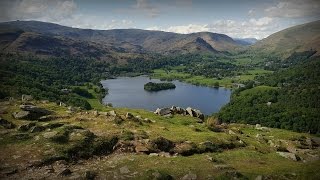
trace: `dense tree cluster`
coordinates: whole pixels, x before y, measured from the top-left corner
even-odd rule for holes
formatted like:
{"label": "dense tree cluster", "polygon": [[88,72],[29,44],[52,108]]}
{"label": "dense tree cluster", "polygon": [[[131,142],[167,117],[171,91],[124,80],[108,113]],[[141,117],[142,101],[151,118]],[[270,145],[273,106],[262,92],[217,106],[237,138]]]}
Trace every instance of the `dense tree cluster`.
{"label": "dense tree cluster", "polygon": [[264,86],[259,86],[250,88],[246,88],[238,90],[233,95],[230,103],[221,110],[218,114],[219,119],[226,122],[240,122],[253,124],[258,123],[272,127],[288,129],[300,132],[320,133],[320,105],[319,101],[320,97],[320,58],[315,58],[309,59],[307,58],[285,69],[281,69],[273,74],[264,77],[260,77],[259,80]]}
{"label": "dense tree cluster", "polygon": [[147,91],[157,91],[170,89],[174,89],[176,88],[175,84],[171,83],[157,83],[149,82],[144,85],[144,89]]}
{"label": "dense tree cluster", "polygon": [[[47,58],[43,59],[31,56],[21,55],[15,55],[1,54],[0,68],[1,80],[0,99],[9,96],[18,96],[22,94],[30,94],[37,99],[47,99],[51,101],[60,101],[87,109],[91,108],[89,103],[84,99],[92,97],[92,95],[83,89],[75,88],[69,93],[63,92],[62,89],[71,87],[72,86],[83,85],[83,83],[88,82],[99,84],[100,80],[108,76],[107,72],[110,64],[102,61],[97,61],[90,59],[83,59],[79,58],[75,59],[71,58]],[[104,90],[96,90],[103,93],[104,93]]]}

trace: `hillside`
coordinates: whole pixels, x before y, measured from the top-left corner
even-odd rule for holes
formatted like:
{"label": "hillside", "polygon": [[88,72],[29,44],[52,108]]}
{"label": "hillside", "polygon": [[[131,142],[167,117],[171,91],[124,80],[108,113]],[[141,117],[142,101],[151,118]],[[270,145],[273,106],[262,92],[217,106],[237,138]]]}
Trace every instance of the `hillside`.
{"label": "hillside", "polygon": [[229,104],[222,108],[218,115],[219,119],[225,122],[237,122],[253,124],[260,123],[266,126],[293,130],[300,132],[320,133],[320,123],[319,119],[320,115],[319,96],[320,75],[319,71],[320,65],[320,61],[319,57],[305,59],[288,68],[279,70],[264,77],[261,77],[257,79],[260,83],[254,86],[254,82],[246,87],[238,89],[234,92]]}
{"label": "hillside", "polygon": [[[226,51],[232,51],[236,48],[242,46],[242,44],[235,41],[231,38],[225,35],[207,32],[188,34],[181,34],[158,31],[152,31],[136,29],[125,29],[103,30],[80,29],[68,27],[50,23],[31,21],[13,21],[0,24],[0,33],[5,29],[7,33],[13,33],[7,30],[9,29],[13,29],[25,32],[34,32],[45,36],[56,37],[71,39],[88,43],[95,43],[99,46],[105,47],[105,46],[114,48],[125,52],[136,53],[148,52],[153,53],[164,53],[168,54],[177,53],[214,53]],[[12,38],[6,38],[8,43],[13,43]],[[38,47],[31,47],[35,49]],[[12,52],[15,49],[11,49]]]}
{"label": "hillside", "polygon": [[103,179],[239,179],[314,179],[319,177],[319,138],[310,135],[282,130],[263,127],[259,125],[221,124],[210,117],[205,123],[199,123],[199,119],[188,116],[176,114],[172,117],[163,117],[147,111],[97,106],[97,110],[88,111],[75,108],[69,108],[46,101],[24,100],[11,100],[9,101],[0,101],[0,107],[1,111],[0,128],[1,135],[0,144],[1,153],[0,178],[5,179]]}
{"label": "hillside", "polygon": [[299,52],[308,51],[312,49],[317,51],[316,55],[320,55],[320,21],[315,21],[309,23],[296,26],[289,28],[283,30],[273,34],[266,38],[258,42],[251,47],[251,51],[258,53],[267,54],[272,54],[277,55],[283,58],[290,56],[293,52]]}

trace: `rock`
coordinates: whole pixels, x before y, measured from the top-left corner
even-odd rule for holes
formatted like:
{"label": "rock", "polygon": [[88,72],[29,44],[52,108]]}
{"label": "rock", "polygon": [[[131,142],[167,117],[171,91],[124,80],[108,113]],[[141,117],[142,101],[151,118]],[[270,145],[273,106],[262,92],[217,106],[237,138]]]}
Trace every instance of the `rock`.
{"label": "rock", "polygon": [[149,156],[159,156],[159,154],[157,153],[150,153]]}
{"label": "rock", "polygon": [[195,117],[196,117],[196,116],[193,111],[191,107],[188,107],[187,109],[186,107],[186,111],[190,116]]}
{"label": "rock", "polygon": [[38,121],[43,122],[54,120],[58,118],[59,117],[51,115],[47,115],[45,116],[41,116],[38,120]]}
{"label": "rock", "polygon": [[138,144],[137,146],[136,144],[135,151],[138,153],[149,153],[150,152],[148,148],[144,145],[140,144]]}
{"label": "rock", "polygon": [[174,178],[170,175],[163,172],[156,171],[152,170],[147,170],[150,171],[154,171],[152,172],[151,172],[151,176],[147,177],[147,179],[158,180],[173,180]]}
{"label": "rock", "polygon": [[129,112],[127,112],[125,117],[127,118],[125,119],[131,119],[135,117]]}
{"label": "rock", "polygon": [[32,127],[36,125],[36,123],[32,122],[30,123],[29,123],[22,125],[18,127],[18,131],[27,131]]}
{"label": "rock", "polygon": [[197,175],[190,172],[181,178],[183,179],[181,180],[196,180],[197,179]]}
{"label": "rock", "polygon": [[116,111],[112,110],[110,112],[109,110],[109,115],[112,116],[117,116],[117,115]]}
{"label": "rock", "polygon": [[171,113],[169,114],[163,115],[163,117],[170,118],[174,117],[173,116]]}
{"label": "rock", "polygon": [[230,130],[227,132],[232,135],[236,135],[236,133],[234,131]]}
{"label": "rock", "polygon": [[173,147],[173,152],[176,153],[180,154],[184,156],[187,156],[192,155],[197,152],[197,148],[196,144],[195,144],[191,142],[182,142],[184,143],[176,144],[174,148]]}
{"label": "rock", "polygon": [[159,115],[162,116],[169,114],[171,114],[171,110],[168,108],[161,108],[163,109],[158,108],[154,113]]}
{"label": "rock", "polygon": [[127,166],[123,166],[125,167],[121,167],[119,170],[121,175],[122,174],[126,174],[130,173],[130,171]]}
{"label": "rock", "polygon": [[147,123],[151,123],[153,122],[149,119],[147,118],[146,117],[143,121]]}
{"label": "rock", "polygon": [[96,118],[97,117],[99,116],[99,113],[96,109],[94,112],[93,110],[93,114]]}
{"label": "rock", "polygon": [[7,129],[12,129],[16,127],[15,124],[14,124],[11,122],[1,118],[0,116],[0,125]]}
{"label": "rock", "polygon": [[193,108],[189,107],[186,109],[186,112],[192,117],[196,117],[202,120],[203,122],[204,118],[204,114],[200,112],[202,111],[195,109],[191,109]]}
{"label": "rock", "polygon": [[58,132],[57,131],[53,131],[51,132],[47,132],[43,133],[43,137],[47,139],[49,139],[57,135]]}
{"label": "rock", "polygon": [[300,160],[300,159],[296,154],[288,152],[278,152],[276,153],[283,157],[289,159],[294,160],[292,161],[296,161]]}
{"label": "rock", "polygon": [[42,126],[33,126],[30,130],[31,133],[40,132],[45,130],[46,128]]}
{"label": "rock", "polygon": [[33,97],[30,95],[26,95],[24,94],[21,96],[21,100],[24,101],[29,101],[33,100]]}
{"label": "rock", "polygon": [[30,112],[26,111],[18,111],[20,112],[15,112],[12,114],[15,119],[28,119],[29,115],[30,117]]}
{"label": "rock", "polygon": [[63,168],[61,172],[60,171],[59,176],[67,176],[72,174],[72,171],[71,170],[67,168]]}
{"label": "rock", "polygon": [[36,120],[38,119],[42,116],[48,115],[52,113],[51,111],[45,110],[47,109],[37,107],[33,105],[20,105],[20,109],[23,111],[15,112],[13,113],[13,117],[17,119],[21,119]]}
{"label": "rock", "polygon": [[256,124],[255,127],[257,129],[261,128],[261,125],[260,124]]}
{"label": "rock", "polygon": [[122,116],[115,115],[117,116],[112,116],[111,120],[116,124],[118,124],[118,125],[122,123],[124,120],[120,117]]}
{"label": "rock", "polygon": [[29,112],[37,114],[42,116],[51,114],[52,112],[43,108],[40,108],[36,106],[32,105],[20,105],[20,109],[25,111],[29,111]]}
{"label": "rock", "polygon": [[169,109],[172,111],[170,112],[177,113],[177,107],[175,106],[173,106]]}
{"label": "rock", "polygon": [[256,180],[263,180],[263,176],[262,175],[258,175],[255,179]]}
{"label": "rock", "polygon": [[195,112],[197,118],[202,119],[200,120],[204,120],[204,114],[200,112],[202,111],[195,109],[192,110]]}
{"label": "rock", "polygon": [[174,147],[174,146],[173,142],[167,139],[162,137],[159,137],[155,139],[150,142],[150,144],[149,144],[152,150],[152,151],[157,152],[163,151],[168,152]]}

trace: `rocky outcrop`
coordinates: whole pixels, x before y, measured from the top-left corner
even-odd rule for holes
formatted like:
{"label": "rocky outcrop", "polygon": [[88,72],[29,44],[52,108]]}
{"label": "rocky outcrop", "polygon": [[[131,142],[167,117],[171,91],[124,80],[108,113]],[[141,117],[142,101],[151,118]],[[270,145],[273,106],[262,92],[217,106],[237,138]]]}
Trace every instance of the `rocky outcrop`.
{"label": "rocky outcrop", "polygon": [[283,157],[289,159],[294,160],[292,161],[296,161],[300,160],[300,159],[296,154],[288,152],[278,152],[276,153]]}
{"label": "rocky outcrop", "polygon": [[204,114],[201,111],[196,109],[191,109],[193,108],[189,107],[185,109],[180,107],[173,106],[170,108],[157,108],[157,110],[153,113],[160,115],[160,116],[164,116],[169,117],[174,114],[186,115],[190,115],[191,117],[195,117],[201,119],[203,122],[204,118]]}
{"label": "rocky outcrop", "polygon": [[33,105],[20,105],[20,109],[23,111],[14,112],[13,115],[13,117],[17,119],[37,120],[41,117],[44,116],[52,114],[52,112],[43,108],[38,107]]}
{"label": "rocky outcrop", "polygon": [[158,108],[157,109],[154,113],[160,115],[160,116],[164,116],[170,114],[172,114],[172,112],[170,108],[161,108],[163,109]]}

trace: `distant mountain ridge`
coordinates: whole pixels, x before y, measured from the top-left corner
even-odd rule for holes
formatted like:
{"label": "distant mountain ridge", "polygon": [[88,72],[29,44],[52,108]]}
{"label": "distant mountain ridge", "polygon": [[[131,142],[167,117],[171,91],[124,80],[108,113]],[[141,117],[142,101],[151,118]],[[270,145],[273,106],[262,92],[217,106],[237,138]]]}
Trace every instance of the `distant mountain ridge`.
{"label": "distant mountain ridge", "polygon": [[[81,52],[82,48],[74,45],[78,43],[78,45],[85,44],[89,47],[89,51],[94,51],[96,50],[102,53],[119,52],[130,53],[159,53],[163,54],[182,53],[215,53],[231,51],[242,46],[242,44],[234,40],[230,37],[226,35],[208,32],[204,32],[188,34],[180,34],[169,32],[144,30],[138,29],[123,29],[103,30],[81,29],[62,26],[57,24],[35,21],[14,21],[8,22],[0,23],[0,35],[1,39],[0,46],[3,51],[23,51],[29,49],[33,49],[37,54],[37,49],[41,50],[44,47],[36,46],[32,46],[33,43],[30,44],[29,40],[37,40],[34,36],[42,37],[39,39],[50,39],[51,42],[59,42],[57,46],[67,51]],[[51,43],[46,44],[46,51],[49,48],[56,48],[58,47],[50,47]],[[16,46],[18,44],[13,41],[19,41],[20,46]],[[55,54],[51,50],[49,54]],[[31,33],[33,37],[29,37],[30,33]],[[25,36],[23,38],[19,36]]]}
{"label": "distant mountain ridge", "polygon": [[259,41],[258,39],[254,38],[234,38],[235,41],[243,45],[252,45]]}

